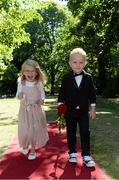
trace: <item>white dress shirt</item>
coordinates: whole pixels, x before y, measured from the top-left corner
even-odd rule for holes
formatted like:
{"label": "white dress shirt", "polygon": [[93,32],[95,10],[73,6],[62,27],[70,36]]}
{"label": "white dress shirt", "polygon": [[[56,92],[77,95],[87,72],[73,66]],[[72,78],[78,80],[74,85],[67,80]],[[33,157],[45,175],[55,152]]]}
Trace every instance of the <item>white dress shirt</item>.
{"label": "white dress shirt", "polygon": [[79,75],[75,77],[76,82],[78,87],[80,86],[83,76],[84,75]]}
{"label": "white dress shirt", "polygon": [[[75,77],[76,82],[78,87],[80,86],[83,76],[84,75],[79,75]],[[91,104],[92,107],[97,105],[94,103]]]}

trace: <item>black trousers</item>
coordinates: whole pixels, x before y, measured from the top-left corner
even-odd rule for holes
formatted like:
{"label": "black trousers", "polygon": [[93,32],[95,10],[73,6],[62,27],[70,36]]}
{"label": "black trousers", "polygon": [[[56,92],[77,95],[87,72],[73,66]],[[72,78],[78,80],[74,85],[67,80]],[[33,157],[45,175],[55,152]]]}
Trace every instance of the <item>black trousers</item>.
{"label": "black trousers", "polygon": [[88,113],[80,113],[76,116],[71,115],[66,116],[67,135],[67,141],[69,152],[69,154],[74,152],[78,152],[76,150],[77,137],[76,139],[77,124],[79,127],[79,131],[80,135],[81,143],[82,156],[89,155],[90,155],[90,139],[89,122],[89,117]]}

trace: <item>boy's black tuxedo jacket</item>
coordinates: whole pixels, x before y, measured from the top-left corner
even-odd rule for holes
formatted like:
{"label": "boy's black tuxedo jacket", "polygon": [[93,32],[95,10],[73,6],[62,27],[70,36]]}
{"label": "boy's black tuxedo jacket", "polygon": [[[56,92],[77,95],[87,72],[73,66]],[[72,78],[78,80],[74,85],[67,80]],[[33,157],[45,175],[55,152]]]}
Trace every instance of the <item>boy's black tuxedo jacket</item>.
{"label": "boy's black tuxedo jacket", "polygon": [[68,108],[68,112],[73,113],[73,112],[76,113],[77,111],[76,107],[79,106],[79,107],[81,109],[77,110],[83,113],[84,112],[88,112],[89,108],[89,105],[93,103],[96,103],[96,95],[94,86],[93,81],[91,75],[83,71],[83,77],[80,86],[78,87],[75,79],[73,71],[71,71],[63,76],[61,87],[59,92],[58,101],[58,102],[62,102],[66,104]]}

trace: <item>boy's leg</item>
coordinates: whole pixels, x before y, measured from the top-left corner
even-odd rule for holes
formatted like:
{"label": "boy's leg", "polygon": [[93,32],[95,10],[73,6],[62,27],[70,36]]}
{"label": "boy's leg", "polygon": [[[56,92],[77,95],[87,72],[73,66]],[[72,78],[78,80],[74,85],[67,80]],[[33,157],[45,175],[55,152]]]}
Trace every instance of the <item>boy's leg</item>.
{"label": "boy's leg", "polygon": [[95,163],[91,157],[90,156],[90,138],[89,123],[89,119],[88,114],[83,114],[85,115],[82,115],[79,121],[78,120],[79,124],[80,131],[81,143],[82,153],[83,161],[86,165],[88,167],[95,167]]}
{"label": "boy's leg", "polygon": [[73,163],[77,163],[77,159],[76,146],[76,135],[77,123],[76,119],[68,118],[66,119],[67,131],[67,141],[69,152],[68,151],[69,155],[69,162]]}
{"label": "boy's leg", "polygon": [[69,152],[69,154],[74,153],[76,153],[76,136],[77,124],[77,120],[72,118],[66,118],[67,133],[67,141]]}
{"label": "boy's leg", "polygon": [[90,138],[89,123],[89,118],[88,113],[84,114],[81,114],[79,120],[78,121],[80,133],[81,142],[82,156],[90,155]]}

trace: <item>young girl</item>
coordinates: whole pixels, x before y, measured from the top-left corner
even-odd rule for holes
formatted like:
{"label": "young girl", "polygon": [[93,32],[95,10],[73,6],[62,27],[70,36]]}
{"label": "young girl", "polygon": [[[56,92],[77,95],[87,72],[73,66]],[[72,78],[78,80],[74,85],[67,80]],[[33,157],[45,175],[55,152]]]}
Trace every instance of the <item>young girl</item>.
{"label": "young girl", "polygon": [[20,100],[19,118],[18,125],[18,133],[19,143],[22,148],[21,152],[25,155],[29,154],[28,155],[28,159],[31,160],[36,159],[36,155],[35,148],[38,147],[43,147],[47,142],[49,138],[48,135],[46,123],[46,118],[45,113],[42,106],[44,102],[45,94],[43,87],[43,81],[45,80],[45,76],[41,69],[36,61],[28,59],[23,63],[21,71],[21,75],[18,80],[18,85],[16,97]]}

